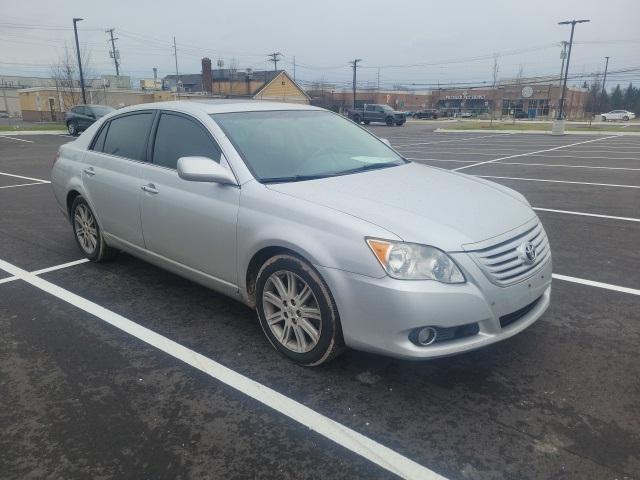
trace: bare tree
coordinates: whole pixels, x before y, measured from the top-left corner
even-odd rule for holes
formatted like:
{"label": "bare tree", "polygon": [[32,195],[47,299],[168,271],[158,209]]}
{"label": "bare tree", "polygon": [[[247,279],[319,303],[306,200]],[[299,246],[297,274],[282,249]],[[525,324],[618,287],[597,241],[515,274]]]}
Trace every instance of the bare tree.
{"label": "bare tree", "polygon": [[492,79],[493,79],[492,84],[492,95],[491,116],[490,125],[492,125],[494,119],[495,113],[497,92],[496,91],[496,86],[499,70],[499,64],[498,62],[499,56],[496,52],[493,56],[494,62],[493,60]]}
{"label": "bare tree", "polygon": [[[51,66],[51,74],[58,96],[61,111],[66,111],[73,106],[82,103],[82,92],[80,86],[77,62],[75,52],[71,50],[65,45],[64,51],[59,57],[58,61]],[[85,88],[93,83],[94,79],[91,69],[90,55],[86,52],[80,51],[83,71],[85,79]]]}

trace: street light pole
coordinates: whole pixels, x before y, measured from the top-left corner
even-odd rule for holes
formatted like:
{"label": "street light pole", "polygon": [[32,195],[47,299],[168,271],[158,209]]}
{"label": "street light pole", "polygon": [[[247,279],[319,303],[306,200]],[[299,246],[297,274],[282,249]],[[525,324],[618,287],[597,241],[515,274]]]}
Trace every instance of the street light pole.
{"label": "street light pole", "polygon": [[85,104],[87,103],[86,99],[84,79],[82,67],[81,56],[79,46],[78,34],[77,29],[77,22],[82,21],[82,18],[73,18],[73,23],[75,38],[77,56],[79,72],[81,89],[83,102]]}
{"label": "street light pole", "polygon": [[559,22],[558,25],[571,25],[571,31],[567,56],[564,75],[560,105],[559,107],[558,120],[562,120],[563,116],[564,102],[566,93],[566,89],[570,59],[574,34],[575,25],[579,23],[585,23],[591,21],[586,19],[579,20],[575,20]]}

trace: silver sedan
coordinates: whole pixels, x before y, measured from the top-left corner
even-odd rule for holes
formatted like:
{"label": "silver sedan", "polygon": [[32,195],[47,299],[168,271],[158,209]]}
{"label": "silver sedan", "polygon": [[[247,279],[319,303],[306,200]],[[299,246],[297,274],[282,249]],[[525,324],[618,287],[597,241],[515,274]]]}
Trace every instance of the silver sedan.
{"label": "silver sedan", "polygon": [[76,140],[61,147],[52,170],[52,183],[59,206],[70,221],[80,250],[92,261],[105,261],[121,250],[237,299],[256,309],[260,324],[269,342],[286,357],[305,366],[325,363],[347,347],[410,359],[434,358],[471,350],[508,338],[533,324],[549,306],[551,287],[551,252],[544,228],[524,197],[511,189],[481,179],[409,161],[365,129],[329,111],[304,105],[238,101],[226,102],[189,101],[140,105],[113,112],[92,125]]}

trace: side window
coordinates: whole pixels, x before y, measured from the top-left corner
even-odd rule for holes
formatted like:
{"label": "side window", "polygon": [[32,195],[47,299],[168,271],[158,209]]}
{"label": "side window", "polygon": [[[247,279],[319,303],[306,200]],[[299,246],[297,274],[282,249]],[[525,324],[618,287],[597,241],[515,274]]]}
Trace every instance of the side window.
{"label": "side window", "polygon": [[146,149],[148,133],[153,119],[153,113],[149,112],[128,115],[111,120],[104,144],[103,152],[109,154],[121,156],[135,160],[144,161],[146,156]]}
{"label": "side window", "polygon": [[82,106],[78,106],[77,108],[76,106],[76,113],[82,115],[86,115],[86,107]]}
{"label": "side window", "polygon": [[160,166],[176,169],[178,158],[185,156],[202,156],[210,158],[217,162],[220,162],[221,151],[212,140],[204,128],[197,122],[178,115],[162,113],[158,124],[153,151],[153,163]]}
{"label": "side window", "polygon": [[376,110],[375,106],[371,105],[367,105],[366,107],[366,111],[374,111]]}
{"label": "side window", "polygon": [[103,151],[104,143],[109,125],[108,126],[108,121],[101,129],[93,144],[92,150],[97,151]]}

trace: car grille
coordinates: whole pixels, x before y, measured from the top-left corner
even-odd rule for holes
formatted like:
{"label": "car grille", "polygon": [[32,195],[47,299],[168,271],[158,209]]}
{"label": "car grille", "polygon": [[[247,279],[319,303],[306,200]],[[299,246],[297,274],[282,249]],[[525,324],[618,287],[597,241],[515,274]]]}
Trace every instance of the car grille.
{"label": "car grille", "polygon": [[514,312],[501,316],[499,320],[502,328],[504,328],[522,318],[534,308],[538,303],[543,296],[539,297],[531,303],[520,309]]}
{"label": "car grille", "polygon": [[[542,224],[538,222],[535,225],[508,239],[480,249],[469,251],[476,262],[480,265],[487,276],[494,283],[503,286],[516,283],[527,277],[547,260],[550,255],[550,246]],[[525,263],[518,249],[526,242],[530,242],[535,246],[536,256],[534,263]]]}

